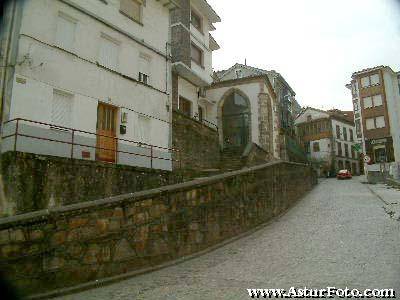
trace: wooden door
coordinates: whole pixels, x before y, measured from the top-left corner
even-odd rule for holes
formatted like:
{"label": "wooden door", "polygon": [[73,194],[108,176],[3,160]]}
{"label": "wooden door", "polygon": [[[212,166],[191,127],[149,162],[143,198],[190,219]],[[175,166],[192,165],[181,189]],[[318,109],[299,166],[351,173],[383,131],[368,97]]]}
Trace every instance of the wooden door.
{"label": "wooden door", "polygon": [[98,160],[110,162],[116,162],[117,150],[116,128],[117,112],[117,108],[113,106],[101,103],[100,102],[98,106],[97,123],[97,146],[96,157]]}

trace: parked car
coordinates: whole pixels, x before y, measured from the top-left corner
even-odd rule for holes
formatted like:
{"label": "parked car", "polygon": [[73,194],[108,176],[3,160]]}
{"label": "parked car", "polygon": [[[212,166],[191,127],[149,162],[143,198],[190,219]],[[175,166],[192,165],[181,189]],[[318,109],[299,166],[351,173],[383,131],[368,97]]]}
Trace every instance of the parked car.
{"label": "parked car", "polygon": [[336,177],[338,178],[336,179],[351,179],[352,177],[352,175],[350,171],[346,169],[343,169],[338,172]]}

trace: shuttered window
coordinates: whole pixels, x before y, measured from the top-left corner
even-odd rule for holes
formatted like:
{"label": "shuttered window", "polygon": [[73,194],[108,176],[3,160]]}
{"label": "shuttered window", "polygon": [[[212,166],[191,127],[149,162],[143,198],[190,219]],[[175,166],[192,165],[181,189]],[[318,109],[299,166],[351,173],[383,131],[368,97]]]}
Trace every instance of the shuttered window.
{"label": "shuttered window", "polygon": [[73,95],[65,93],[60,91],[54,90],[53,93],[53,97],[51,113],[51,123],[57,126],[61,126],[71,128],[72,126],[72,115],[73,99]]}
{"label": "shuttered window", "polygon": [[382,95],[380,94],[373,96],[373,100],[374,106],[379,106],[383,105],[382,100]]}
{"label": "shuttered window", "polygon": [[151,119],[148,117],[142,115],[138,115],[138,137],[141,142],[149,144],[150,142],[151,123]]}
{"label": "shuttered window", "polygon": [[373,107],[372,100],[372,98],[370,97],[365,97],[364,99],[363,97],[364,104],[364,108],[369,108]]}
{"label": "shuttered window", "polygon": [[375,125],[374,118],[369,118],[367,119],[366,120],[366,129],[368,130],[375,129]]}
{"label": "shuttered window", "polygon": [[380,117],[376,117],[375,122],[376,120],[376,128],[384,128],[385,126],[385,121],[384,116],[378,116]]}
{"label": "shuttered window", "polygon": [[136,21],[141,23],[142,22],[141,17],[141,11],[143,2],[138,0],[121,0],[120,3],[120,12],[126,16]]}
{"label": "shuttered window", "polygon": [[139,58],[139,81],[143,82],[146,84],[151,84],[149,83],[150,75],[150,66],[151,58],[147,56],[143,55],[140,55]]}
{"label": "shuttered window", "polygon": [[193,61],[200,66],[203,66],[203,53],[201,49],[192,43],[191,46],[191,57],[192,61]]}
{"label": "shuttered window", "polygon": [[119,44],[110,38],[105,35],[102,35],[101,38],[100,46],[99,59],[99,63],[104,66],[113,70],[117,70],[118,62]]}
{"label": "shuttered window", "polygon": [[370,76],[370,81],[371,85],[378,85],[380,82],[379,74],[374,74]]}
{"label": "shuttered window", "polygon": [[56,36],[56,42],[58,46],[62,48],[67,50],[72,51],[74,46],[75,35],[76,25],[76,21],[69,17],[65,15],[60,13],[58,17],[57,23]]}

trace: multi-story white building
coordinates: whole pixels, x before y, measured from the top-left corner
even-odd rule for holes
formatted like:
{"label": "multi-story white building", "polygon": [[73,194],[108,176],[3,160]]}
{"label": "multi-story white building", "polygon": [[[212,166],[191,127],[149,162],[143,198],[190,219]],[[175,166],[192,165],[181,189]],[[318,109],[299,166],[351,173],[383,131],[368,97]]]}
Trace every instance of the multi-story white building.
{"label": "multi-story white building", "polygon": [[352,91],[352,96],[357,137],[364,153],[371,159],[370,163],[366,165],[367,171],[381,171],[381,163],[387,163],[391,165],[393,173],[396,177],[399,176],[398,172],[400,161],[400,88],[399,73],[394,72],[389,66],[379,66],[366,69],[353,73],[351,83],[345,86]]}
{"label": "multi-story white building", "polygon": [[320,176],[329,174],[334,175],[338,170],[345,169],[349,170],[354,174],[359,174],[359,155],[353,146],[357,143],[356,138],[354,124],[352,117],[339,110],[335,110],[325,111],[309,107],[301,113],[295,121],[297,127],[298,135],[304,146],[306,152],[309,156],[311,161],[318,165],[318,171]]}
{"label": "multi-story white building", "polygon": [[210,103],[199,97],[203,92],[203,88],[210,85],[213,81],[212,74],[212,52],[220,48],[212,36],[211,31],[215,30],[214,24],[221,21],[219,16],[205,0],[177,0],[179,7],[171,11],[171,50],[173,59],[172,70],[172,94],[173,108],[185,114],[190,117],[195,117],[200,120],[207,119],[211,103]]}
{"label": "multi-story white building", "polygon": [[[82,159],[109,161],[129,165],[167,169],[171,169],[170,153],[171,139],[171,108],[170,97],[172,88],[170,74],[171,61],[168,44],[170,35],[170,10],[177,7],[174,1],[136,0],[34,0],[11,2],[6,20],[2,47],[6,56],[1,59],[9,64],[5,76],[10,79],[1,85],[4,121],[20,118],[42,123],[35,123],[28,121],[10,121],[4,125],[3,136],[10,136],[3,140],[3,151],[13,150]],[[151,156],[165,159],[150,159]],[[156,145],[151,147],[143,144]]]}

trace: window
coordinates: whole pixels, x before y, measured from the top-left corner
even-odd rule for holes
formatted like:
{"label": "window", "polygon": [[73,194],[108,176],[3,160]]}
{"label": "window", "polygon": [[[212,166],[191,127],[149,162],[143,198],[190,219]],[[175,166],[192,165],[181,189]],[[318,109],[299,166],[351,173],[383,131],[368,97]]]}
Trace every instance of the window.
{"label": "window", "polygon": [[373,107],[372,100],[372,98],[370,97],[365,97],[364,99],[363,97],[364,104],[364,108],[369,108]]}
{"label": "window", "polygon": [[203,53],[201,49],[192,43],[191,46],[191,57],[192,61],[193,61],[200,66],[203,66]]}
{"label": "window", "polygon": [[378,85],[380,82],[379,78],[379,74],[374,74],[370,76],[370,84],[373,85]]}
{"label": "window", "polygon": [[356,119],[358,120],[355,120],[356,131],[357,137],[361,138],[360,137],[362,136],[361,131],[361,124],[360,119]]}
{"label": "window", "polygon": [[150,64],[151,58],[146,55],[142,54],[139,57],[139,81],[140,81],[146,84],[149,84],[150,68]]}
{"label": "window", "polygon": [[203,112],[203,108],[200,106],[198,106],[198,118],[201,123],[203,120],[203,115],[204,117]]}
{"label": "window", "polygon": [[379,75],[378,73],[368,76],[366,76],[361,78],[361,85],[363,88],[375,85],[379,85],[380,84],[380,80]]}
{"label": "window", "polygon": [[337,152],[338,156],[342,156],[342,147],[340,142],[337,142],[337,149],[338,151]]}
{"label": "window", "polygon": [[306,153],[310,153],[310,143],[309,142],[305,142],[304,144],[304,148]]}
{"label": "window", "polygon": [[138,139],[142,142],[148,144],[150,143],[151,122],[151,120],[149,117],[141,115],[138,115]]}
{"label": "window", "polygon": [[353,130],[351,129],[349,129],[350,141],[352,141],[353,143],[354,139]]}
{"label": "window", "polygon": [[72,113],[73,99],[73,95],[57,90],[53,90],[53,98],[51,112],[51,122],[52,124],[70,128],[72,127]]}
{"label": "window", "polygon": [[73,19],[61,13],[59,13],[57,22],[56,41],[57,45],[62,48],[68,50],[73,50],[75,35],[76,25],[76,21]]}
{"label": "window", "polygon": [[179,110],[184,114],[190,117],[192,116],[192,105],[191,101],[188,100],[182,97],[179,97]]}
{"label": "window", "polygon": [[337,139],[340,139],[341,138],[340,127],[339,125],[336,125],[336,135]]}
{"label": "window", "polygon": [[345,152],[345,156],[348,157],[349,157],[349,151],[348,144],[345,143],[344,146]]}
{"label": "window", "polygon": [[369,118],[367,119],[366,120],[366,129],[368,130],[375,129],[375,125],[374,118]]}
{"label": "window", "polygon": [[236,78],[242,78],[243,77],[242,70],[241,69],[237,69],[236,71],[235,69]]}
{"label": "window", "polygon": [[352,145],[351,147],[351,158],[356,158],[355,155],[354,147]]}
{"label": "window", "polygon": [[120,12],[131,19],[140,23],[142,22],[142,4],[143,4],[142,0],[121,0],[120,3]]}
{"label": "window", "polygon": [[353,103],[354,111],[358,111],[359,110],[359,106],[358,101],[354,101]]}
{"label": "window", "polygon": [[118,43],[114,41],[106,35],[102,34],[100,44],[99,63],[104,66],[108,68],[113,70],[117,70],[118,61],[119,45]]}
{"label": "window", "polygon": [[191,11],[191,23],[193,26],[194,27],[201,32],[202,32],[202,20],[200,16],[192,10]]}
{"label": "window", "polygon": [[347,130],[344,126],[343,128],[343,137],[346,142],[347,140]]}
{"label": "window", "polygon": [[383,104],[382,101],[382,96],[383,95],[380,94],[376,95],[372,97],[373,99],[373,103],[375,107],[377,106],[381,106]]}
{"label": "window", "polygon": [[376,128],[384,128],[385,126],[385,121],[384,116],[380,116],[375,118]]}
{"label": "window", "polygon": [[319,142],[314,142],[313,145],[313,151],[315,152],[319,152],[320,151],[320,147]]}

